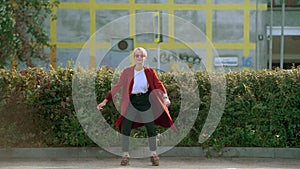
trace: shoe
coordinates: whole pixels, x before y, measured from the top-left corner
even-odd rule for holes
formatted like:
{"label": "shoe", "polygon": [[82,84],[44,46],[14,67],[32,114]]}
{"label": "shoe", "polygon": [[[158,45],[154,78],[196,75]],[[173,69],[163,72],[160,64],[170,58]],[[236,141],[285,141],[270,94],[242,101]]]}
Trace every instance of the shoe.
{"label": "shoe", "polygon": [[121,166],[125,166],[129,165],[130,158],[128,156],[124,156],[122,157]]}
{"label": "shoe", "polygon": [[159,157],[156,155],[155,155],[151,157],[152,166],[159,166]]}

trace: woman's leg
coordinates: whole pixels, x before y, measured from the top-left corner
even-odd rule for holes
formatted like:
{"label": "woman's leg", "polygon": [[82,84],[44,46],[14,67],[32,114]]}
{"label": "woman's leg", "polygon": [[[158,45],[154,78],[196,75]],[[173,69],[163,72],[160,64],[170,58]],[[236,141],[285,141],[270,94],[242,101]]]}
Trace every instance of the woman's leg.
{"label": "woman's leg", "polygon": [[156,151],[157,150],[157,146],[156,137],[157,136],[155,124],[154,120],[154,115],[151,109],[145,112],[141,113],[144,121],[148,121],[144,123],[144,124],[147,130],[148,138],[149,148],[151,152],[151,156],[150,160],[151,160],[153,166],[159,166],[159,158]]}
{"label": "woman's leg", "polygon": [[157,147],[156,141],[156,137],[157,133],[156,134],[156,129],[154,121],[155,120],[154,117],[152,109],[151,108],[146,111],[140,113],[141,116],[145,126],[147,130],[148,138],[149,147],[150,151],[156,151]]}
{"label": "woman's leg", "polygon": [[157,147],[156,138],[156,134],[157,136],[155,125],[153,120],[152,122],[146,123],[145,124],[146,130],[147,128],[148,139],[149,147],[150,151],[156,151]]}
{"label": "woman's leg", "polygon": [[147,129],[149,145],[149,148],[151,152],[151,157],[150,159],[153,166],[159,166],[159,158],[156,151],[157,150],[156,135],[156,131],[154,122],[153,121],[149,123],[146,123],[145,125]]}
{"label": "woman's leg", "polygon": [[129,141],[131,130],[132,125],[132,121],[127,119],[128,118],[124,118],[121,125],[121,132],[122,136],[121,134],[122,146],[122,151],[124,152],[128,152],[129,150]]}

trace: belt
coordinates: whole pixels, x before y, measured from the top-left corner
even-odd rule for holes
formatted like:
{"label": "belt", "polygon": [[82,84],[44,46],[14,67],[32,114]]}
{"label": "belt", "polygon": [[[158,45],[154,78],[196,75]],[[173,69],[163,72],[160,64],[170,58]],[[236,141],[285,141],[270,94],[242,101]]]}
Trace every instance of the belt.
{"label": "belt", "polygon": [[148,94],[148,92],[144,93],[138,93],[130,94],[134,96],[139,96]]}

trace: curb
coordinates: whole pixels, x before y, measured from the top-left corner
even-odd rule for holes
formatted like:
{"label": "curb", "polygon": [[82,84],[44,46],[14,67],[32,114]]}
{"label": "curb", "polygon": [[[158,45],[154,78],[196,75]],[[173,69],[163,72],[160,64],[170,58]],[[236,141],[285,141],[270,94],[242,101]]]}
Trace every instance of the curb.
{"label": "curb", "polygon": [[[253,158],[283,158],[300,159],[300,148],[280,148],[242,147],[226,147],[217,152],[210,148],[204,149],[201,147],[175,147],[171,148],[167,147],[168,151],[164,151],[160,156],[167,156],[172,157],[176,156],[193,157],[203,157],[207,156],[214,157],[236,157],[240,158],[244,157]],[[6,148],[8,149],[2,148],[0,150],[0,159],[25,158],[55,158],[53,159],[62,158],[94,158],[113,157],[117,155],[111,153],[98,147],[73,147],[71,148],[67,147],[62,148]],[[149,155],[148,148],[144,147],[143,148],[136,150],[141,156],[145,156]],[[114,152],[120,149],[118,148],[114,148]]]}

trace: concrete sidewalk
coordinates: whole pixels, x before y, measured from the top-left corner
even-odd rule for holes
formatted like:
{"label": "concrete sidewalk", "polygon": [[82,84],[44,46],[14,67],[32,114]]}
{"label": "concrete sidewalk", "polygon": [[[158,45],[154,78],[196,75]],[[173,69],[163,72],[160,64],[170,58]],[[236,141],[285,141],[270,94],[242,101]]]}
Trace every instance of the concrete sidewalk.
{"label": "concrete sidewalk", "polygon": [[160,162],[160,166],[151,166],[149,158],[133,159],[130,160],[130,166],[120,166],[121,157],[104,157],[100,158],[89,158],[47,159],[10,159],[0,160],[0,169],[118,169],[122,168],[131,169],[151,169],[155,168],[164,169],[300,169],[300,160],[298,159],[265,158],[216,158],[194,157],[161,157]]}
{"label": "concrete sidewalk", "polygon": [[[215,152],[210,149],[202,149],[202,147],[174,147],[160,155],[160,167],[151,166],[148,148],[142,148],[137,151],[141,153],[139,157],[144,157],[142,158],[131,158],[129,166],[124,167],[120,165],[121,157],[103,150],[98,147],[83,147],[79,148],[26,148],[0,149],[0,169],[118,169],[122,168],[135,169],[148,169],[152,168],[167,169],[234,169],[285,169],[300,169],[300,148],[255,148],[231,147],[222,149],[220,152]],[[206,157],[207,151],[210,151],[212,156],[210,159]]]}
{"label": "concrete sidewalk", "polygon": [[[160,151],[163,152],[160,156],[173,157],[205,157],[208,153],[213,157],[227,157],[234,158],[232,157],[249,158],[283,158],[300,159],[300,148],[275,148],[245,147],[227,147],[216,153],[212,148],[204,149],[201,147],[166,147],[167,151]],[[25,158],[44,158],[48,159],[55,158],[91,158],[112,157],[116,157],[116,155],[109,152],[120,152],[119,148],[113,149],[112,147],[112,151],[108,152],[100,147],[64,147],[62,148],[24,148],[0,149],[0,159]],[[135,153],[137,157],[145,157],[149,156],[149,151],[147,147],[144,147],[137,149]],[[159,147],[158,152],[163,149]]]}

